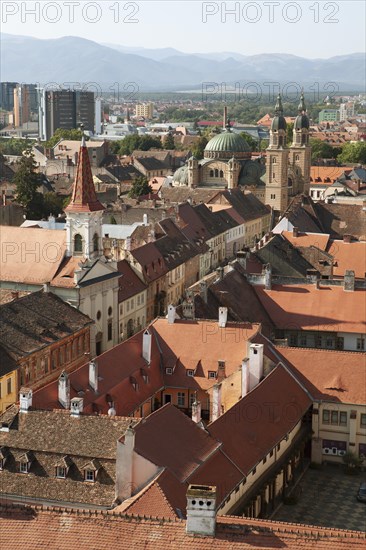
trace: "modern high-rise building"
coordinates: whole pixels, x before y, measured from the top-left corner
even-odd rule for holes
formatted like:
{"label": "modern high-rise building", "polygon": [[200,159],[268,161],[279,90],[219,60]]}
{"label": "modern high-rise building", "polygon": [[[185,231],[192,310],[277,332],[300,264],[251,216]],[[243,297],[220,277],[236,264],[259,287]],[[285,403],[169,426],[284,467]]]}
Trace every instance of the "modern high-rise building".
{"label": "modern high-rise building", "polygon": [[95,99],[95,134],[99,135],[100,134],[102,133],[102,99],[99,97]]}
{"label": "modern high-rise building", "polygon": [[14,90],[18,84],[15,82],[0,82],[0,108],[6,111],[13,111],[14,105]]}
{"label": "modern high-rise building", "polygon": [[94,132],[95,112],[94,92],[81,91],[61,90],[52,91],[50,90],[40,90],[39,105],[39,136],[41,140],[47,140],[51,138],[57,129],[72,129],[77,128],[82,124],[86,131]]}

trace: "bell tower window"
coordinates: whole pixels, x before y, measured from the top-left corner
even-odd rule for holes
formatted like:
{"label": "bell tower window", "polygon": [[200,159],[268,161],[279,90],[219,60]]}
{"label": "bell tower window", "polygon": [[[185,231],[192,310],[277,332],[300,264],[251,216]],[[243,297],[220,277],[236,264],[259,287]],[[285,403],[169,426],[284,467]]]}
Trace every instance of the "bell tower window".
{"label": "bell tower window", "polygon": [[93,252],[98,252],[99,248],[99,238],[97,234],[95,233],[93,237]]}
{"label": "bell tower window", "polygon": [[79,254],[83,253],[82,252],[83,244],[82,237],[80,234],[76,234],[74,237],[74,253]]}

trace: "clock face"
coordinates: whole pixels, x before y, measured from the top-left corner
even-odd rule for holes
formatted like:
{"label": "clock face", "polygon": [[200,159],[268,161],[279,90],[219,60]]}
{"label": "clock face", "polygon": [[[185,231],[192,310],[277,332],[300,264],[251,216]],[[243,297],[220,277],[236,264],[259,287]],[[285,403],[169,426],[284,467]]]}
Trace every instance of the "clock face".
{"label": "clock face", "polygon": [[82,225],[81,221],[77,218],[75,220],[75,225],[76,227],[80,227]]}

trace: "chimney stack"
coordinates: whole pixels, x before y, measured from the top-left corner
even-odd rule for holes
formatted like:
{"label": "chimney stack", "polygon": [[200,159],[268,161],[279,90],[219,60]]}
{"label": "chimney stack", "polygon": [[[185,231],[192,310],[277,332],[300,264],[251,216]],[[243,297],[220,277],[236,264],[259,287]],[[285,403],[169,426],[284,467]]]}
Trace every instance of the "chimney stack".
{"label": "chimney stack", "polygon": [[93,360],[89,362],[89,384],[94,391],[95,392],[99,391],[98,390],[98,365],[96,361]]}
{"label": "chimney stack", "polygon": [[201,403],[195,397],[195,401],[192,404],[192,421],[198,424],[201,422]]}
{"label": "chimney stack", "polygon": [[293,227],[293,237],[297,238],[299,235],[299,231],[298,227]]}
{"label": "chimney stack", "polygon": [[272,268],[270,263],[266,264],[264,269],[265,271],[265,289],[267,290],[271,290],[272,286]]}
{"label": "chimney stack", "polygon": [[151,361],[151,354],[152,336],[150,332],[146,329],[143,334],[142,351],[142,357],[146,360],[149,365]]}
{"label": "chimney stack", "polygon": [[208,293],[207,282],[205,281],[201,281],[199,286],[200,290],[200,296],[203,301],[207,304],[207,291]]}
{"label": "chimney stack", "polygon": [[226,365],[224,360],[219,360],[218,363],[218,367],[217,378],[218,382],[222,382],[221,381],[226,378]]}
{"label": "chimney stack", "polygon": [[247,259],[247,252],[245,251],[238,251],[236,254],[236,261],[245,269],[246,269]]}
{"label": "chimney stack", "polygon": [[225,328],[226,326],[228,314],[228,308],[226,307],[219,307],[219,327],[221,328]]}
{"label": "chimney stack", "polygon": [[173,305],[169,305],[168,308],[168,314],[167,316],[168,320],[168,324],[174,324],[176,315],[176,309]]}
{"label": "chimney stack", "polygon": [[344,234],[343,237],[343,242],[345,243],[349,243],[347,244],[351,243],[352,236],[349,234]]}
{"label": "chimney stack", "polygon": [[241,375],[241,379],[242,387],[241,396],[242,398],[246,396],[249,391],[250,376],[249,369],[249,358],[245,358],[242,360]]}
{"label": "chimney stack", "polygon": [[212,407],[212,415],[211,420],[212,422],[218,419],[221,415],[222,410],[221,405],[221,384],[216,384],[213,386]]}
{"label": "chimney stack", "polygon": [[347,270],[345,271],[344,280],[344,291],[354,291],[355,289],[355,272],[352,270]]}
{"label": "chimney stack", "polygon": [[187,492],[187,513],[186,530],[187,534],[206,536],[215,536],[216,520],[216,486],[193,485],[189,485]]}
{"label": "chimney stack", "polygon": [[264,372],[263,363],[263,358],[264,344],[251,344],[249,348],[249,370],[250,374],[249,379],[249,391],[251,391],[260,381],[263,376],[263,370]]}
{"label": "chimney stack", "polygon": [[64,370],[60,375],[58,381],[58,400],[62,406],[66,409],[68,409],[70,405],[70,381],[68,375]]}
{"label": "chimney stack", "polygon": [[27,413],[29,409],[32,405],[32,393],[33,395],[32,389],[24,387],[20,388],[19,401],[20,403],[19,412],[26,413]]}
{"label": "chimney stack", "polygon": [[76,398],[72,398],[70,404],[71,416],[79,418],[81,413],[83,412],[83,398],[75,397]]}
{"label": "chimney stack", "polygon": [[224,268],[220,266],[216,269],[217,276],[217,280],[219,281],[223,280],[224,276]]}

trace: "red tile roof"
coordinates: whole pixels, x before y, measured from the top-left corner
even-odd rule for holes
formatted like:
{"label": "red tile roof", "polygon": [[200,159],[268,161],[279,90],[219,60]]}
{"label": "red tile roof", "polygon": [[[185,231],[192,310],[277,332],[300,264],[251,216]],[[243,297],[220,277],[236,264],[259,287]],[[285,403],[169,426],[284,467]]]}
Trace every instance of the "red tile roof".
{"label": "red tile roof", "polygon": [[314,246],[324,251],[326,250],[329,241],[330,235],[328,234],[299,232],[297,237],[294,236],[292,231],[283,231],[282,234],[293,246],[298,247],[305,247]]}
{"label": "red tile roof", "polygon": [[119,286],[118,299],[119,303],[123,302],[131,297],[144,291],[147,287],[145,283],[141,280],[131,267],[127,260],[122,260],[117,263],[117,268],[122,276],[119,280]]}
{"label": "red tile roof", "polygon": [[315,400],[321,400],[364,405],[366,393],[366,355],[358,352],[352,352],[329,350],[294,348],[281,348],[276,350],[286,361],[297,378],[307,389]]}
{"label": "red tile roof", "polygon": [[159,467],[167,467],[181,482],[186,480],[213,452],[219,448],[220,444],[205,431],[196,425],[192,420],[173,405],[167,404],[141,421],[135,432],[135,451]]}
{"label": "red tile roof", "polygon": [[366,241],[348,243],[340,240],[335,240],[330,242],[327,251],[330,254],[334,257],[333,273],[335,276],[344,277],[345,271],[348,270],[354,270],[356,278],[365,278],[366,268]]}
{"label": "red tile roof", "polygon": [[193,536],[186,533],[186,523],[183,519],[175,521],[129,516],[110,511],[97,511],[81,510],[67,511],[61,508],[55,509],[42,509],[38,507],[0,507],[0,530],[2,547],[8,550],[44,550],[48,549],[67,550],[77,547],[78,550],[95,550],[102,548],[125,550],[209,550],[215,548],[222,550],[246,550],[284,548],[288,550],[298,550],[302,548],[309,550],[363,550],[366,542],[365,533],[350,531],[237,517],[217,517],[215,537]]}
{"label": "red tile roof", "polygon": [[[139,332],[128,340],[97,357],[99,381],[97,393],[89,385],[89,362],[69,374],[71,387],[70,392],[70,398],[80,397],[80,391],[84,400],[84,413],[107,413],[112,401],[118,415],[129,415],[164,386],[160,366],[159,352],[156,344],[153,338],[150,368],[142,355],[142,338],[143,332]],[[33,403],[35,407],[48,409],[62,408],[58,400],[58,382],[57,380],[33,392]],[[131,382],[131,376],[137,383],[137,390]]]}
{"label": "red tile roof", "polygon": [[73,186],[71,201],[65,210],[65,212],[87,212],[102,211],[105,209],[98,199],[96,193],[91,169],[89,155],[84,138],[80,147],[76,176]]}
{"label": "red tile roof", "polygon": [[266,290],[261,286],[254,287],[259,298],[276,327],[280,329],[289,329],[357,333],[364,333],[366,326],[365,314],[366,308],[366,290],[358,289],[352,292],[345,292],[341,286],[331,286],[324,280],[318,290],[315,285],[273,285],[272,290]]}
{"label": "red tile roof", "polygon": [[210,435],[223,443],[223,450],[238,467],[246,475],[294,428],[313,402],[300,385],[286,370],[283,366],[279,365],[269,374],[249,393],[214,422],[208,425],[207,429]]}

